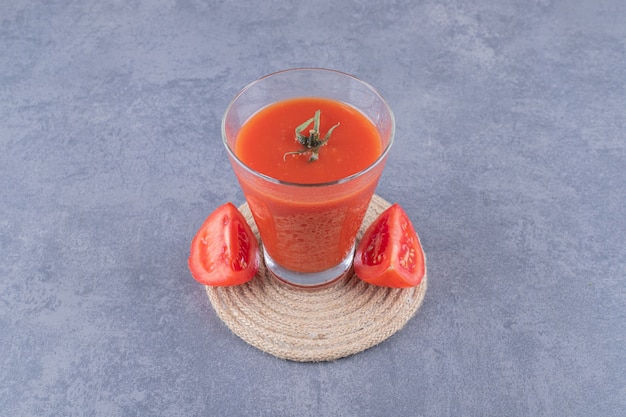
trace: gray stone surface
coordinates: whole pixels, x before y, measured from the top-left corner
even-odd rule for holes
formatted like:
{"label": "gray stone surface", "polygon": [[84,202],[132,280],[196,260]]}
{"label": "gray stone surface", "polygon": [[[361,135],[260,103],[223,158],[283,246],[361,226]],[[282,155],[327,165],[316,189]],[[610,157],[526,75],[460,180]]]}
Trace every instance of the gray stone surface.
{"label": "gray stone surface", "polygon": [[[0,12],[0,415],[18,416],[623,416],[626,404],[626,5],[622,0],[337,1],[74,1],[2,1]],[[301,364],[279,360],[247,345],[225,327],[215,315],[201,287],[190,276],[186,264],[189,242],[205,215],[226,201],[243,202],[221,144],[219,122],[228,102],[242,86],[267,72],[298,66],[328,67],[351,73],[377,86],[395,111],[398,136],[377,193],[402,204],[414,221],[428,254],[430,286],[422,308],[400,333],[366,352],[331,363]]]}

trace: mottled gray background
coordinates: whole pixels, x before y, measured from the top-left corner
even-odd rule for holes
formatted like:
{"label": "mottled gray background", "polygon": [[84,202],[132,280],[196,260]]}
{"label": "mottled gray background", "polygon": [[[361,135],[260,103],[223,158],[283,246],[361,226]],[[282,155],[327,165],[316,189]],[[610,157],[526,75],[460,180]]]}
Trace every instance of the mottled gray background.
{"label": "mottled gray background", "polygon": [[[81,1],[1,1],[0,22],[0,415],[12,416],[623,416],[626,402],[626,5],[622,0],[263,1],[176,0]],[[268,72],[298,66],[327,67],[351,73],[377,86],[395,111],[398,136],[377,193],[402,204],[414,221],[429,258],[429,288],[423,307],[401,332],[366,352],[333,363],[301,364],[280,360],[247,345],[225,327],[215,315],[201,286],[191,278],[186,265],[189,241],[207,214],[225,201],[243,202],[220,141],[220,118],[233,95],[247,83]]]}

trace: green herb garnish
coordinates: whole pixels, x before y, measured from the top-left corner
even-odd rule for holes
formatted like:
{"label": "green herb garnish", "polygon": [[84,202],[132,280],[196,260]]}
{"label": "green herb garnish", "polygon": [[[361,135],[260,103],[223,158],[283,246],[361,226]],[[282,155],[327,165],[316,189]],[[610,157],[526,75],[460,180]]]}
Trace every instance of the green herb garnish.
{"label": "green herb garnish", "polygon": [[[296,128],[295,131],[296,140],[307,149],[299,150],[301,151],[288,152],[283,155],[283,159],[284,161],[287,155],[293,155],[310,154],[308,161],[309,162],[315,161],[319,159],[319,149],[327,143],[334,129],[339,126],[340,122],[329,129],[323,139],[320,140],[320,119],[321,111],[317,110],[312,118],[303,123]],[[302,132],[313,123],[313,128],[308,131],[309,135],[304,135]]]}

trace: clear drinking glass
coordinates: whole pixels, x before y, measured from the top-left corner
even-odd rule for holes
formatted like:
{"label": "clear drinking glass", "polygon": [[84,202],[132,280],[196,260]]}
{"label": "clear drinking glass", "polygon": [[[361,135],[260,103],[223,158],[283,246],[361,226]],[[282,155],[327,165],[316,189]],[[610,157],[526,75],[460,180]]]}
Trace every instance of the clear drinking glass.
{"label": "clear drinking glass", "polygon": [[[394,138],[395,124],[391,109],[374,88],[353,76],[333,70],[312,68],[284,70],[265,76],[247,85],[228,106],[222,121],[222,136],[231,163],[260,233],[264,262],[271,273],[280,280],[299,287],[317,287],[328,284],[342,277],[350,270],[353,260],[356,236],[382,172]],[[235,152],[235,145],[241,128],[251,116],[265,107],[279,101],[304,97],[315,97],[331,99],[348,104],[362,113],[375,125],[382,142],[382,152],[374,163],[359,172],[331,182],[308,184],[279,180],[255,171],[240,160]]]}

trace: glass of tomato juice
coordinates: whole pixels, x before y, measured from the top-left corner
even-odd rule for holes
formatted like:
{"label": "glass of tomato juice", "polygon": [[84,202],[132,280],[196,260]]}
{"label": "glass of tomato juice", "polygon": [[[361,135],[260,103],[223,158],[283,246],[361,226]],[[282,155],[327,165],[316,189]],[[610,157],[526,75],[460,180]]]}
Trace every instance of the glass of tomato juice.
{"label": "glass of tomato juice", "polygon": [[[333,70],[314,68],[301,68],[281,71],[260,78],[243,88],[229,105],[222,120],[222,136],[231,163],[259,231],[264,261],[271,274],[283,282],[301,287],[317,287],[326,285],[344,276],[351,268],[357,234],[376,188],[394,138],[395,126],[393,114],[387,103],[372,86],[350,75]],[[312,118],[319,109],[319,137],[324,140],[328,131],[333,131],[327,141],[314,152],[297,139],[296,128]],[[307,133],[315,127],[312,122],[303,132]]]}

